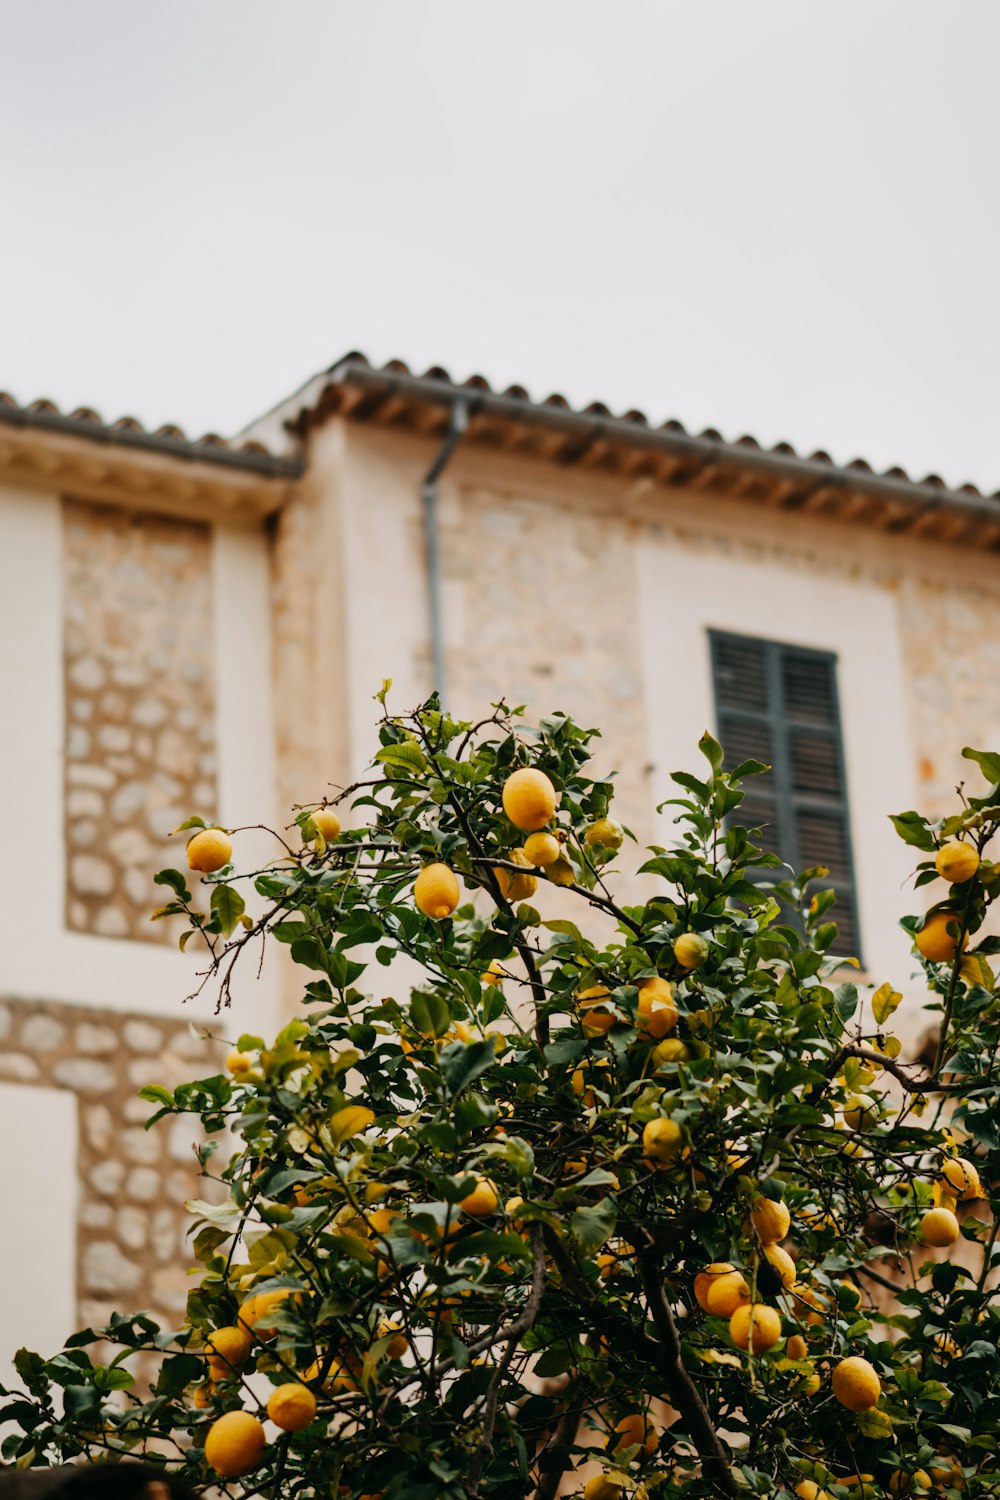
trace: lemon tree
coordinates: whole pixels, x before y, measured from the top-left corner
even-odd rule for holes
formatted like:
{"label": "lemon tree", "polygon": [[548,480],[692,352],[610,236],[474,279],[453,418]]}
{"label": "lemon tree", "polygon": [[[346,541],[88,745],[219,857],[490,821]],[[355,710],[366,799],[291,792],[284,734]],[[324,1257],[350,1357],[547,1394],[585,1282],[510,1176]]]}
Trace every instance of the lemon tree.
{"label": "lemon tree", "polygon": [[[761,1496],[803,1500],[1000,1494],[1000,1314],[994,1297],[1000,1153],[997,1066],[1000,1013],[988,916],[1000,882],[989,848],[1000,814],[1000,756],[969,751],[987,785],[937,825],[910,811],[894,819],[932,899],[928,916],[904,919],[915,953],[908,1000],[884,975],[867,984],[838,956],[823,869],[791,875],[740,821],[743,780],[766,769],[754,762],[727,768],[720,745],[703,737],[704,775],[677,774],[663,812],[677,837],[643,852],[612,814],[613,781],[592,772],[593,733],[558,713],[529,728],[502,704],[478,725],[453,721],[434,699],[410,715],[389,714],[381,693],[380,749],[363,780],[297,815],[266,869],[240,867],[240,832],[187,824],[187,859],[157,876],[203,978],[218,991],[227,1070],[170,1091],[149,1085],[153,1117],[199,1116],[206,1192],[192,1204],[195,1271],[181,1328],[122,1310],[106,1328],[80,1330],[52,1357],[19,1352],[20,1391],[5,1393],[3,1459],[24,1466],[144,1455],[227,1495],[412,1500]],[[230,1001],[233,972],[283,947],[301,976],[301,1010],[274,1039],[242,1034]],[[937,1017],[938,1039],[923,1061],[906,1061],[890,1027],[901,1003]],[[155,1374],[140,1386],[130,1366],[139,1353]]]}

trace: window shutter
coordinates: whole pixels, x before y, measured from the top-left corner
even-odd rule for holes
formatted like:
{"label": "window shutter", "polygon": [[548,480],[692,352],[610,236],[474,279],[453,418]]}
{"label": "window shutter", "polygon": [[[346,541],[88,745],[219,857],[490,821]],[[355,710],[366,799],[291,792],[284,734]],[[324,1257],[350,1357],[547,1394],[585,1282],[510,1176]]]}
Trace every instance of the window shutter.
{"label": "window shutter", "polygon": [[772,770],[750,781],[739,817],[750,826],[761,825],[761,845],[796,870],[823,864],[838,898],[830,913],[839,930],[833,953],[859,956],[859,939],[845,774],[836,680],[836,661],[832,655],[761,640],[711,632],[711,648],[718,731],[729,768],[750,757],[766,762]]}

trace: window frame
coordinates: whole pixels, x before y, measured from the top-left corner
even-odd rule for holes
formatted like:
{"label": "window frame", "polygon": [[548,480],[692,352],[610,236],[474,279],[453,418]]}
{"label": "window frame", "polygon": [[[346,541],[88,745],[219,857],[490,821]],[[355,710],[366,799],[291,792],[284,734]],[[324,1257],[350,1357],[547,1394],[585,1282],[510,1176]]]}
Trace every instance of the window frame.
{"label": "window frame", "polygon": [[[796,873],[804,867],[804,857],[799,846],[799,813],[838,814],[842,824],[847,877],[832,889],[848,896],[853,916],[855,957],[863,968],[862,926],[854,856],[851,810],[838,677],[837,653],[743,633],[709,627],[708,636],[716,730],[725,751],[726,747],[721,728],[722,717],[768,726],[774,754],[770,792],[775,804],[780,859]],[[757,647],[763,652],[767,711],[725,704],[720,693],[717,647],[723,643]],[[794,790],[791,738],[796,729],[830,740],[834,751],[841,793],[835,803],[822,795]],[[788,715],[783,670],[787,660],[822,663],[829,669],[831,723],[819,724]]]}

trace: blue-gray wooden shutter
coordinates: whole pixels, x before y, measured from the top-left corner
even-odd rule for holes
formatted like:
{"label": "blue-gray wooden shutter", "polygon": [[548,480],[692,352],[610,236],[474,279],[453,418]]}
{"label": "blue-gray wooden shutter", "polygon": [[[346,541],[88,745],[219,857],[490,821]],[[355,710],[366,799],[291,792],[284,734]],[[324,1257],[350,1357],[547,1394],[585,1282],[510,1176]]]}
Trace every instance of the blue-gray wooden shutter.
{"label": "blue-gray wooden shutter", "polygon": [[860,957],[860,936],[851,845],[848,801],[836,676],[836,659],[832,654],[746,637],[711,631],[711,649],[718,732],[729,768],[752,756],[770,765],[771,771],[748,782],[746,799],[739,813],[741,823],[762,828],[761,844],[797,871],[817,865],[825,866],[838,899],[828,916],[840,929],[832,952]]}

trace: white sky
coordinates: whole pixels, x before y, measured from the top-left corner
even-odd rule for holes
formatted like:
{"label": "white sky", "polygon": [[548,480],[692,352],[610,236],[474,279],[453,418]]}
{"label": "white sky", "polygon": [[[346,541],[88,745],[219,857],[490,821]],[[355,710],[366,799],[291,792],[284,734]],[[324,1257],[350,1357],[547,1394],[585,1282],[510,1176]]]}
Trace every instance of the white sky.
{"label": "white sky", "polygon": [[0,385],[24,401],[41,396],[200,430],[234,431],[349,349],[526,385],[682,421],[872,460],[1000,488],[997,237],[1000,4],[982,0],[473,0],[0,0]]}

